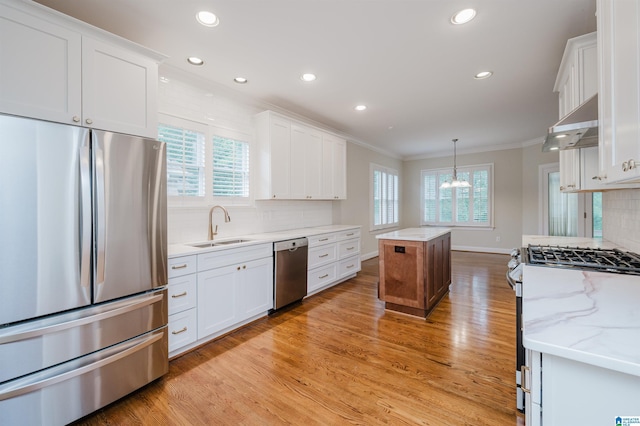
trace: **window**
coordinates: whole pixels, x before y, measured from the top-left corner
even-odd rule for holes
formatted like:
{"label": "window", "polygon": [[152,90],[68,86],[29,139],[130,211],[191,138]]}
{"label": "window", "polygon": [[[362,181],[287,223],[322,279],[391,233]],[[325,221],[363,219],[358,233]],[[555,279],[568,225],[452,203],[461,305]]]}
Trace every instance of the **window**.
{"label": "window", "polygon": [[170,204],[200,205],[221,202],[229,204],[248,204],[250,192],[249,183],[249,169],[250,147],[246,136],[240,133],[166,115],[161,115],[158,130],[158,139],[167,143],[167,188]]}
{"label": "window", "polygon": [[453,175],[452,169],[425,170],[421,171],[421,225],[473,226],[478,227],[491,227],[493,222],[492,211],[493,200],[492,189],[492,178],[493,164],[482,165],[457,168],[457,175],[459,180],[465,180],[471,183],[471,188],[440,188],[441,184],[452,179]]}
{"label": "window", "polygon": [[399,204],[398,193],[398,172],[375,164],[371,164],[371,184],[372,190],[371,229],[374,230],[398,226],[399,222],[399,215],[398,208]]}

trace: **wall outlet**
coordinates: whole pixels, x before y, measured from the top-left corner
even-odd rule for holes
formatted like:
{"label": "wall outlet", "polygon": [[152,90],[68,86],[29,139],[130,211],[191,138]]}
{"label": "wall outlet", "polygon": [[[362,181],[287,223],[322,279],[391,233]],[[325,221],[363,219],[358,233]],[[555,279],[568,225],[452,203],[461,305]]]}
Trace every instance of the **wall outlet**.
{"label": "wall outlet", "polygon": [[501,241],[501,237],[500,236],[496,236],[496,242],[500,242]]}

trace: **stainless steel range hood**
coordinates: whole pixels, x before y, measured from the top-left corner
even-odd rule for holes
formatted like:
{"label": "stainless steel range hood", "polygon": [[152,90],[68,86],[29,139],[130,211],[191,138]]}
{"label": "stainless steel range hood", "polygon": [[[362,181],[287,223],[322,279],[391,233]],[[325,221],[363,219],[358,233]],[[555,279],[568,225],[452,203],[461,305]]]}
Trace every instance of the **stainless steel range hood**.
{"label": "stainless steel range hood", "polygon": [[543,145],[542,151],[562,150],[573,149],[597,146],[598,142],[598,95],[596,94],[587,100],[554,125],[550,127]]}

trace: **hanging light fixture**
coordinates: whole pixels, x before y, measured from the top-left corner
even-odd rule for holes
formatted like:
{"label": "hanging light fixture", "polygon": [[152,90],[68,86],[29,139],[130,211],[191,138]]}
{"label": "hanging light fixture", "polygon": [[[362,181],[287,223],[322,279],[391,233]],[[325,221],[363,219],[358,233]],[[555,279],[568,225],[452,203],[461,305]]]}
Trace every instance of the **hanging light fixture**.
{"label": "hanging light fixture", "polygon": [[459,140],[456,138],[452,140],[454,144],[454,159],[453,174],[453,178],[451,182],[447,181],[443,182],[440,187],[442,189],[451,188],[453,187],[458,188],[467,188],[471,187],[470,183],[464,180],[458,180],[457,176],[456,157],[456,142]]}

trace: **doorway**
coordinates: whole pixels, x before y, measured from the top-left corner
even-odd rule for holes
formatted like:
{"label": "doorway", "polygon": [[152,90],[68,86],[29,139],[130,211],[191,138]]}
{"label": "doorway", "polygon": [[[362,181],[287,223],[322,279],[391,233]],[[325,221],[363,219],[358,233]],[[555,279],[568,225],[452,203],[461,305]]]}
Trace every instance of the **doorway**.
{"label": "doorway", "polygon": [[602,238],[602,192],[564,193],[560,191],[560,175],[558,162],[541,166],[540,175],[542,206],[542,228],[543,235],[597,238]]}

